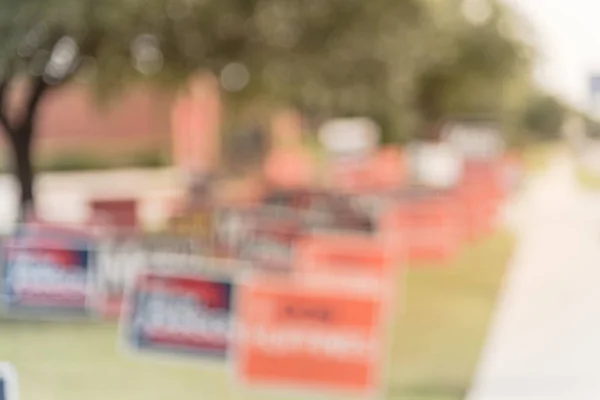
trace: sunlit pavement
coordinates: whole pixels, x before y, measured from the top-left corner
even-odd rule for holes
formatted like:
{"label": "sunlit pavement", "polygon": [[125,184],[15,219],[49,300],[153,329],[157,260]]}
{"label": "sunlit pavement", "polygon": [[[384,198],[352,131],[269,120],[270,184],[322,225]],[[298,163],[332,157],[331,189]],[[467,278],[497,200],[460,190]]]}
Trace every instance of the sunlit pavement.
{"label": "sunlit pavement", "polygon": [[[80,223],[86,221],[89,216],[87,202],[94,198],[133,198],[139,200],[139,216],[145,225],[150,227],[161,224],[168,212],[168,199],[181,194],[181,179],[174,169],[157,169],[155,170],[121,170],[101,172],[66,173],[49,173],[41,174],[37,180],[36,191],[38,195],[38,211],[41,217],[47,220],[72,224]],[[15,217],[17,188],[12,177],[8,175],[0,175],[0,233],[7,233],[14,222]]]}
{"label": "sunlit pavement", "polygon": [[532,182],[516,208],[512,210],[519,243],[501,294],[496,315],[473,387],[467,400],[531,400],[535,399],[600,400],[600,197],[580,190],[575,179],[572,161],[564,155],[554,161],[547,172]]}

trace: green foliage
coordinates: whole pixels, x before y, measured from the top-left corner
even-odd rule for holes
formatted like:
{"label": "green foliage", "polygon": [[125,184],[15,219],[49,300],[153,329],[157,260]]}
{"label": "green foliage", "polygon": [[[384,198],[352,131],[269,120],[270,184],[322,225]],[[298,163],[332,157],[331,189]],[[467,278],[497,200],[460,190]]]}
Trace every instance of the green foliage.
{"label": "green foliage", "polygon": [[587,166],[583,165],[576,165],[576,177],[578,182],[582,188],[588,191],[596,191],[600,190],[600,174],[596,171]]}
{"label": "green foliage", "polygon": [[[0,29],[4,43],[0,57],[6,79],[19,75],[42,76],[56,85],[77,74],[87,79],[101,97],[117,93],[135,82],[150,82],[176,88],[200,70],[220,75],[233,65],[233,80],[244,80],[237,89],[224,83],[225,100],[235,111],[253,103],[274,104],[291,103],[322,116],[368,115],[382,122],[387,141],[411,138],[424,122],[439,120],[448,115],[482,113],[504,116],[515,110],[523,93],[516,95],[515,88],[529,87],[531,52],[519,35],[523,24],[498,0],[489,0],[490,14],[481,24],[467,20],[462,8],[463,0],[209,0],[5,0],[0,5]],[[60,60],[67,36],[78,45],[74,60]]]}
{"label": "green foliage", "polygon": [[535,138],[542,139],[555,139],[560,137],[568,110],[560,101],[551,95],[543,94],[533,96],[524,110],[522,118],[523,128],[532,134]]}
{"label": "green foliage", "polygon": [[599,122],[595,119],[589,116],[585,116],[584,119],[585,123],[586,133],[589,137],[597,139],[598,138],[600,138],[600,122]]}
{"label": "green foliage", "polygon": [[490,2],[489,17],[478,23],[471,23],[460,11],[460,1],[455,0],[447,2],[444,7],[437,3],[432,13],[444,13],[444,18],[437,24],[438,42],[445,47],[436,61],[427,66],[418,77],[415,100],[417,113],[424,122],[437,121],[449,115],[462,114],[478,114],[491,115],[502,121],[510,116],[510,112],[519,107],[519,101],[522,97],[519,89],[527,88],[531,79],[531,68],[532,52],[521,38],[517,37],[516,33],[520,23],[510,11],[499,3]]}

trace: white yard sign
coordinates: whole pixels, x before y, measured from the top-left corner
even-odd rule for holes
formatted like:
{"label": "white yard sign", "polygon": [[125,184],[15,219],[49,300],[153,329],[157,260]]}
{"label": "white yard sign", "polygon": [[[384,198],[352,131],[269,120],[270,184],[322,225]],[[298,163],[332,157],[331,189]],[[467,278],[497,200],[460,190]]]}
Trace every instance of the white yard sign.
{"label": "white yard sign", "polygon": [[367,118],[348,118],[346,119],[338,119],[328,122],[321,127],[319,134],[320,141],[324,148],[334,156],[345,157],[361,157],[366,156],[376,150],[379,143],[380,132],[378,126],[371,120]]}
{"label": "white yard sign", "polygon": [[411,164],[411,170],[413,174],[413,181],[418,184],[433,188],[443,189],[450,188],[456,185],[460,179],[462,174],[463,160],[460,154],[450,145],[446,143],[425,142],[412,144],[409,148]]}
{"label": "white yard sign", "polygon": [[502,154],[505,149],[505,144],[499,129],[494,123],[482,121],[477,122],[452,122],[444,129],[443,136],[443,140],[451,145],[455,148],[467,159],[487,159],[494,158]]}
{"label": "white yard sign", "polygon": [[18,384],[17,375],[15,368],[11,364],[0,362],[0,400],[19,400]]}

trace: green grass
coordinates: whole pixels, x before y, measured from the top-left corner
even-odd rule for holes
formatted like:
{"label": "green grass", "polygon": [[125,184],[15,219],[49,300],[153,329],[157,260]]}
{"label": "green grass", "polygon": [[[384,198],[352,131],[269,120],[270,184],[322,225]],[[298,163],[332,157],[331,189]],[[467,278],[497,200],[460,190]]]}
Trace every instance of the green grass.
{"label": "green grass", "polygon": [[100,170],[124,168],[157,168],[169,165],[165,158],[159,151],[151,150],[146,150],[132,154],[127,157],[116,158],[104,157],[98,155],[81,153],[65,153],[41,161],[37,167],[39,171],[62,172]]}
{"label": "green grass", "polygon": [[[387,398],[398,400],[461,400],[468,387],[483,343],[501,279],[512,248],[512,237],[505,233],[498,233],[466,249],[453,265],[432,269],[411,271],[398,280],[399,300],[396,312],[397,321],[393,334]],[[175,399],[242,400],[308,399],[304,393],[294,397],[264,392],[247,392],[231,385],[230,377],[224,368],[189,365],[168,364],[132,358],[121,353],[116,347],[117,330],[113,324],[5,322],[0,322],[0,360],[12,361],[20,372],[23,400],[132,400],[136,399],[153,400]]]}
{"label": "green grass", "polygon": [[600,190],[600,174],[596,173],[590,169],[583,166],[576,166],[576,175],[577,179],[580,184],[584,189],[593,191]]}
{"label": "green grass", "polygon": [[490,237],[468,247],[455,262],[444,268],[429,268],[415,269],[407,273],[405,285],[407,289],[406,295],[399,300],[406,305],[397,322],[395,332],[396,341],[393,346],[394,361],[391,372],[390,399],[399,400],[462,400],[470,385],[472,376],[476,369],[481,349],[486,337],[502,279],[511,256],[514,242],[512,235],[505,232],[498,232]]}
{"label": "green grass", "polygon": [[562,151],[564,147],[560,141],[549,141],[548,142],[544,142],[527,145],[523,150],[523,158],[525,171],[529,174],[537,174],[545,171],[553,157]]}

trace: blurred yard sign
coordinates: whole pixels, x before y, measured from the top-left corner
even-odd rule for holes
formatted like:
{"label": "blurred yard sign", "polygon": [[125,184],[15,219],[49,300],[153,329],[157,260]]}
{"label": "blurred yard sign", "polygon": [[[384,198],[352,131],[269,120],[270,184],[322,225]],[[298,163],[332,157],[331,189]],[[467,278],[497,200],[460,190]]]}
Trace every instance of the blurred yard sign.
{"label": "blurred yard sign", "polygon": [[107,225],[110,227],[120,229],[137,229],[139,225],[138,216],[138,203],[136,199],[92,199],[89,204],[89,208],[91,209],[92,219],[96,222]]}
{"label": "blurred yard sign", "polygon": [[319,138],[328,155],[330,167],[330,183],[340,190],[352,190],[365,183],[370,183],[368,163],[379,145],[380,129],[373,121],[367,118],[350,118],[346,119],[337,119],[326,123],[320,128]]}
{"label": "blurred yard sign", "polygon": [[447,143],[441,142],[416,142],[409,146],[408,151],[410,159],[410,169],[412,173],[412,179],[414,183],[432,188],[441,189],[450,188],[458,184],[462,174],[462,166],[463,160],[459,152],[456,151],[454,147]]}
{"label": "blurred yard sign", "polygon": [[172,113],[173,148],[175,164],[185,173],[195,176],[202,176],[210,172],[218,160],[219,146],[220,101],[217,83],[212,77],[201,76],[191,83],[189,92],[184,94],[175,102]]}
{"label": "blurred yard sign", "polygon": [[297,275],[297,279],[303,282],[309,282],[316,285],[324,285],[331,288],[344,289],[359,291],[376,296],[391,296],[395,260],[390,245],[398,245],[394,243],[386,243],[373,237],[348,233],[317,233],[298,243],[296,263],[294,271]]}
{"label": "blurred yard sign", "polygon": [[481,119],[457,119],[448,121],[443,127],[441,135],[441,139],[445,142],[451,145],[466,159],[493,159],[501,156],[505,149],[505,145],[499,125],[495,122],[491,120]]}
{"label": "blurred yard sign", "polygon": [[61,235],[58,231],[39,231],[30,233],[24,229],[16,236],[6,241],[3,247],[3,258],[1,278],[1,294],[6,312],[17,317],[29,317],[39,319],[47,319],[89,316],[93,311],[95,269],[93,259],[93,244],[85,235],[65,234]]}
{"label": "blurred yard sign", "polygon": [[103,317],[114,318],[119,316],[124,305],[124,296],[133,285],[138,274],[147,270],[160,270],[164,272],[172,272],[176,270],[189,270],[193,266],[198,269],[206,267],[207,261],[202,256],[203,252],[195,241],[189,238],[172,237],[164,235],[156,235],[138,236],[129,235],[104,238],[98,241],[96,262],[97,272],[96,284],[97,296],[97,307]]}
{"label": "blurred yard sign", "polygon": [[493,229],[497,214],[502,200],[506,193],[502,168],[502,159],[491,161],[470,161],[466,163],[464,176],[460,186],[457,191],[462,199],[464,205],[467,224],[468,239],[475,239],[484,234],[488,233]]}
{"label": "blurred yard sign", "polygon": [[97,258],[96,260],[98,271],[96,283],[97,285],[96,289],[98,293],[97,306],[101,315],[108,318],[116,318],[120,315],[126,290],[132,286],[138,273],[148,267],[148,259],[147,255],[141,248],[139,241],[134,238],[122,238],[104,239],[99,242],[97,249]]}
{"label": "blurred yard sign", "polygon": [[376,394],[382,383],[382,367],[385,348],[384,343],[383,302],[378,296],[366,295],[349,291],[306,285],[291,281],[251,280],[241,284],[239,296],[239,335],[235,363],[239,379],[246,384],[269,386],[275,389],[327,391],[336,391],[355,394]]}
{"label": "blurred yard sign", "polygon": [[212,244],[213,236],[215,229],[214,225],[213,210],[211,206],[202,206],[191,210],[185,211],[179,214],[172,216],[168,223],[167,230],[174,235],[185,237],[185,236],[192,237],[207,247]]}
{"label": "blurred yard sign", "polygon": [[149,352],[157,355],[187,357],[198,359],[211,359],[217,361],[225,361],[229,356],[232,344],[233,328],[233,305],[234,287],[233,283],[198,274],[165,274],[149,272],[139,276],[129,297],[128,312],[123,315],[122,332],[127,345],[135,351]]}
{"label": "blurred yard sign", "polygon": [[18,379],[16,369],[10,364],[5,362],[0,362],[0,400],[19,400]]}
{"label": "blurred yard sign", "polygon": [[287,224],[284,220],[280,223],[274,222],[266,223],[262,222],[258,224],[247,241],[242,247],[239,256],[241,260],[252,262],[256,267],[267,271],[276,272],[289,272],[292,266],[294,251],[294,245],[301,232],[298,225],[294,224]]}
{"label": "blurred yard sign", "polygon": [[457,253],[462,242],[464,228],[464,220],[459,197],[451,192],[433,192],[416,198],[408,198],[400,199],[388,218],[393,219],[396,229],[400,232],[398,246],[405,246],[407,250],[408,260],[413,263],[445,263],[451,260]]}
{"label": "blurred yard sign", "polygon": [[380,131],[378,126],[371,120],[367,118],[350,118],[346,119],[338,119],[325,123],[321,128],[319,134],[320,141],[324,148],[335,158],[362,158],[372,153],[377,147],[379,143]]}
{"label": "blurred yard sign", "polygon": [[270,184],[276,187],[283,188],[295,188],[308,187],[313,183],[314,177],[314,161],[310,154],[302,148],[298,147],[289,147],[285,148],[274,148],[267,158],[265,168],[265,174]]}
{"label": "blurred yard sign", "polygon": [[372,185],[374,189],[384,190],[391,189],[396,189],[406,182],[408,173],[407,156],[398,148],[390,146],[381,149],[370,162],[370,166]]}

